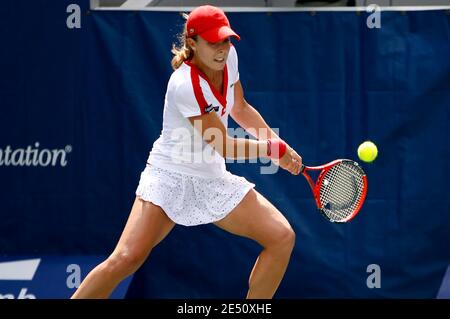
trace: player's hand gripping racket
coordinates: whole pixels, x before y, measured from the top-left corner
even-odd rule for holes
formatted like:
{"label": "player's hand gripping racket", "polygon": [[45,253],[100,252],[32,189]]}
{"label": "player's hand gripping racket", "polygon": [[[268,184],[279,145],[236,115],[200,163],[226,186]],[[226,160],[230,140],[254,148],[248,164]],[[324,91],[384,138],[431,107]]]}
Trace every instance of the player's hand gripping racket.
{"label": "player's hand gripping racket", "polygon": [[[304,175],[310,186],[317,206],[321,213],[329,220],[333,222],[349,222],[360,210],[366,197],[368,184],[366,175],[358,163],[347,159],[338,159],[322,166],[310,167],[303,165],[300,172]],[[311,171],[320,171],[315,184],[308,172]]]}

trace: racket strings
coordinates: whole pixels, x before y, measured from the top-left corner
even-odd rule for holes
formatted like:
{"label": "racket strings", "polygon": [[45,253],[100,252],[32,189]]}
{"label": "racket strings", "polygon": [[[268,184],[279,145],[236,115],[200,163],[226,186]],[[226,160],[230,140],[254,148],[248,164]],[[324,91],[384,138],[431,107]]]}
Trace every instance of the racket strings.
{"label": "racket strings", "polygon": [[320,200],[323,207],[322,211],[333,221],[341,221],[351,215],[357,208],[363,193],[364,185],[363,176],[365,175],[362,169],[353,162],[342,162],[334,166],[327,172],[322,181],[320,188]]}

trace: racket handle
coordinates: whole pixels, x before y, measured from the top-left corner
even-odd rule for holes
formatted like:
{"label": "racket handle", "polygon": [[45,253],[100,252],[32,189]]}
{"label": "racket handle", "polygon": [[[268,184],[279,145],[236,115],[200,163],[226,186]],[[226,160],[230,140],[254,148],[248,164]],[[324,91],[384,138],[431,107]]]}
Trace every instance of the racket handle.
{"label": "racket handle", "polygon": [[304,164],[302,164],[300,169],[300,173],[303,173],[306,167]]}

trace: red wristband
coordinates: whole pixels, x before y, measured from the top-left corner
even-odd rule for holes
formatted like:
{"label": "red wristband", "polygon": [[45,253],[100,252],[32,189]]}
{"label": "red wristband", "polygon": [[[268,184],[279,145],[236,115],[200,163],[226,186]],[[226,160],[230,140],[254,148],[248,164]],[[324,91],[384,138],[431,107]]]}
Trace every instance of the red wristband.
{"label": "red wristband", "polygon": [[278,159],[282,158],[286,152],[287,148],[286,144],[283,140],[279,139],[268,139],[267,142],[267,156],[271,158]]}

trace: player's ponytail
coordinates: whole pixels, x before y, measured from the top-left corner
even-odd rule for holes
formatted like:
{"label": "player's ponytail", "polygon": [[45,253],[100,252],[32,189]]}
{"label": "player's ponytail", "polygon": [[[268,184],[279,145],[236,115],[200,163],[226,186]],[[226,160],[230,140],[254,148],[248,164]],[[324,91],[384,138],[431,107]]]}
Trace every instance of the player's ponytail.
{"label": "player's ponytail", "polygon": [[186,44],[182,45],[179,47],[175,46],[175,44],[174,44],[171,51],[174,55],[171,62],[172,68],[175,70],[179,68],[184,61],[189,60],[192,56],[192,49]]}
{"label": "player's ponytail", "polygon": [[[171,62],[172,68],[175,70],[179,68],[184,61],[189,60],[191,59],[193,55],[193,51],[191,47],[187,44],[187,35],[186,26],[185,24],[183,32],[178,36],[179,47],[175,44],[173,44],[171,52],[175,55],[174,56]],[[182,16],[186,19],[187,19],[187,15],[185,14]],[[195,36],[194,39],[195,41]]]}

